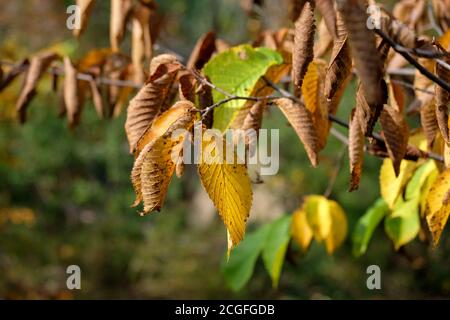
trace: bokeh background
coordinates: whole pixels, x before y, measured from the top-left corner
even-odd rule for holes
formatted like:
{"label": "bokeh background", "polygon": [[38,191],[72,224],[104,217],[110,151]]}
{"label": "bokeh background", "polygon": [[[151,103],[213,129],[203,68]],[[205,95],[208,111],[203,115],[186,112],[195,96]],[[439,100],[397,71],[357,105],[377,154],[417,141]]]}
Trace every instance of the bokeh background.
{"label": "bokeh background", "polygon": [[[328,256],[323,247],[314,244],[306,255],[295,254],[293,260],[285,263],[278,289],[274,289],[260,261],[251,280],[242,291],[236,293],[227,288],[220,267],[226,252],[226,231],[195,174],[195,168],[189,168],[182,179],[173,178],[167,202],[162,212],[142,218],[130,206],[134,197],[129,177],[133,162],[129,154],[124,129],[125,113],[111,120],[98,120],[92,105],[86,105],[80,126],[70,131],[65,121],[57,117],[59,97],[51,91],[51,79],[47,76],[39,86],[39,93],[29,106],[29,122],[20,126],[15,118],[14,105],[21,86],[20,80],[0,94],[0,298],[16,299],[175,298],[217,298],[350,299],[444,298],[450,295],[450,238],[445,231],[440,248],[434,252],[417,239],[397,253],[380,226],[376,232],[366,255],[357,259],[352,256],[350,239],[332,256]],[[17,61],[43,48],[54,47],[76,57],[81,57],[92,48],[109,47],[109,1],[97,1],[87,32],[78,42],[65,27],[66,8],[72,1],[50,0],[3,1],[0,13],[0,60]],[[250,18],[241,10],[238,0],[159,0],[159,12],[162,19],[158,46],[188,56],[199,36],[214,29],[220,37],[234,45],[254,39],[257,28],[276,28],[289,25],[284,2],[268,0],[259,20]],[[281,169],[278,175],[264,178],[265,184],[255,185],[255,197],[249,229],[272,220],[284,213],[292,213],[299,205],[303,196],[315,193],[321,194],[326,190],[343,145],[332,136],[321,157],[321,166],[317,169],[312,168],[296,135],[279,112],[272,109],[264,121],[265,128],[280,128]],[[379,196],[378,172],[382,161],[367,155],[361,187],[356,193],[348,193],[348,160],[345,156],[331,195],[346,210],[351,231],[356,220]],[[66,290],[66,266],[78,264],[82,270],[82,291]],[[382,272],[382,290],[371,291],[366,288],[366,267],[372,264],[380,265]],[[338,115],[346,119],[354,103],[355,88],[352,83],[344,99]],[[395,1],[384,1],[388,7]]]}

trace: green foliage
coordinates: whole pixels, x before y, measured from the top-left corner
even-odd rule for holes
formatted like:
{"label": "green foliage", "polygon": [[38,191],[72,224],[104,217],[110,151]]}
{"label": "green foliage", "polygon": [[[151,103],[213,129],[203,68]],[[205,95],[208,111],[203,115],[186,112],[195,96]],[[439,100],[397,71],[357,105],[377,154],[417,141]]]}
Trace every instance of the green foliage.
{"label": "green foliage", "polygon": [[265,267],[271,278],[273,287],[277,287],[285,257],[286,252],[291,236],[291,226],[292,216],[283,216],[270,224],[270,230],[268,235],[262,252],[262,256]]}
{"label": "green foliage", "polygon": [[[281,55],[275,51],[263,47],[259,48],[253,48],[248,45],[242,45],[230,49],[212,58],[205,66],[203,70],[205,74],[210,80],[215,85],[229,93],[239,96],[250,96],[261,77],[265,75],[271,66],[284,63]],[[226,130],[234,119],[238,111],[246,104],[246,100],[233,100],[214,110],[214,127],[222,131]],[[213,99],[215,103],[227,98],[224,94],[214,90],[213,95]]]}
{"label": "green foliage", "polygon": [[389,208],[386,202],[381,198],[375,202],[373,206],[369,208],[367,212],[358,220],[353,232],[352,238],[353,246],[353,255],[357,257],[363,255],[366,251],[371,238],[376,228],[388,212]]}

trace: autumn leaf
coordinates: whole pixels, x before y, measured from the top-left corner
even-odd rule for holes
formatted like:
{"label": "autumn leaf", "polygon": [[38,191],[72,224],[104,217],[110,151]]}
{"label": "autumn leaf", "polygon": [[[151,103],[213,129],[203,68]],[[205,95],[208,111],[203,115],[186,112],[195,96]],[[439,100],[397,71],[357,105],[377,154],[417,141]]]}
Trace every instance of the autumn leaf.
{"label": "autumn leaf", "polygon": [[278,106],[294,129],[304,146],[311,163],[314,167],[318,165],[319,137],[313,122],[313,114],[302,104],[294,102],[287,98],[281,98],[274,101]]}
{"label": "autumn leaf", "polygon": [[418,203],[419,198],[406,201],[399,197],[392,210],[385,220],[385,230],[389,238],[393,241],[395,249],[398,250],[402,246],[410,242],[418,235],[420,228],[420,223]]}
{"label": "autumn leaf", "polygon": [[124,36],[127,20],[132,8],[132,0],[111,0],[111,5],[110,28],[110,37],[111,47],[115,53],[120,50],[120,44]]}
{"label": "autumn leaf", "polygon": [[361,0],[337,0],[338,9],[341,13],[348,32],[348,42],[351,48],[351,52],[354,59],[356,69],[361,82],[362,91],[359,92],[364,98],[370,111],[370,115],[367,129],[363,128],[366,135],[370,135],[374,125],[386,101],[386,89],[383,78],[382,69],[382,65],[376,45],[376,41],[374,33],[366,27],[368,19],[365,6],[365,1]]}
{"label": "autumn leaf", "polygon": [[22,124],[26,121],[26,111],[29,104],[33,98],[36,94],[36,87],[38,82],[54,60],[58,59],[58,55],[52,52],[43,52],[31,58],[29,67],[25,75],[24,85],[23,86],[19,97],[16,104],[16,109],[19,115],[19,119]]}
{"label": "autumn leaf", "polygon": [[307,220],[310,227],[313,231],[314,236],[317,242],[321,242],[327,239],[331,231],[332,227],[332,219],[329,208],[328,199],[322,196],[313,195],[305,198],[305,201],[303,207],[306,213]]}
{"label": "autumn leaf", "polygon": [[2,71],[4,76],[0,77],[0,93],[7,87],[8,87],[10,83],[14,81],[14,79],[25,71],[29,65],[29,61],[28,59],[24,59],[17,64],[12,67],[8,72]]}
{"label": "autumn leaf", "polygon": [[292,58],[292,62],[293,82],[298,88],[302,88],[303,79],[308,69],[310,63],[314,57],[314,52],[313,50],[314,46],[315,24],[314,14],[315,2],[310,0],[306,0],[299,17],[295,22],[294,50]]}
{"label": "autumn leaf", "polygon": [[379,179],[380,179],[380,191],[383,198],[386,202],[390,208],[393,208],[396,201],[403,191],[406,185],[413,173],[417,166],[415,162],[405,160],[401,162],[400,169],[398,176],[396,176],[391,159],[385,159],[381,167]]}
{"label": "autumn leaf", "polygon": [[436,178],[429,191],[426,202],[426,208],[425,215],[429,229],[433,239],[433,245],[436,247],[438,243],[449,216],[450,212],[450,206],[449,202],[450,192],[450,171],[448,168]]}
{"label": "autumn leaf", "polygon": [[227,163],[225,150],[222,148],[225,144],[221,141],[222,137],[212,137],[209,141],[204,137],[202,143],[201,159],[198,167],[201,180],[203,186],[216,207],[227,229],[228,239],[228,253],[243,239],[246,225],[252,203],[252,193],[251,182],[247,172],[247,168],[245,164],[238,164],[236,156],[233,163]]}
{"label": "autumn leaf", "polygon": [[338,91],[348,80],[351,75],[352,69],[352,62],[349,47],[347,43],[347,33],[341,14],[337,12],[336,27],[337,36],[334,40],[331,59],[326,73],[324,95],[328,100],[332,100]]}
{"label": "autumn leaf", "polygon": [[73,31],[74,36],[79,37],[83,34],[87,26],[88,20],[95,2],[95,0],[77,0],[75,4],[79,7],[80,13],[80,28],[74,28]]}
{"label": "autumn leaf", "polygon": [[381,114],[381,124],[383,131],[383,135],[385,140],[388,153],[390,158],[391,158],[396,176],[398,176],[400,171],[400,165],[402,161],[405,156],[407,150],[409,135],[409,131],[408,126],[402,114],[389,105],[385,105]]}
{"label": "autumn leaf", "polygon": [[[435,93],[436,115],[439,129],[446,143],[450,145],[450,140],[448,120],[448,105],[450,101],[450,92],[438,85],[435,85]],[[448,83],[450,83],[450,70],[449,70],[440,64],[436,63],[435,70],[436,76]],[[444,61],[448,64],[450,64],[450,55],[446,55]]]}
{"label": "autumn leaf", "polygon": [[337,202],[332,200],[328,200],[328,207],[329,213],[331,217],[331,225],[330,232],[325,240],[325,244],[328,254],[333,254],[336,249],[341,246],[345,239],[347,235],[348,228],[346,216],[341,206]]}
{"label": "autumn leaf", "polygon": [[305,210],[302,208],[294,212],[292,220],[292,236],[294,240],[303,252],[304,254],[308,249],[310,245],[313,236],[313,232],[310,226],[309,226]]}
{"label": "autumn leaf", "polygon": [[166,100],[173,82],[179,69],[181,67],[174,56],[168,55],[160,55],[152,60],[151,70],[152,72],[150,77],[146,84],[130,102],[127,112],[127,119],[125,125],[127,135],[130,147],[130,153],[133,153],[139,140],[145,132],[151,125],[153,120],[157,116]]}
{"label": "autumn leaf", "polygon": [[333,38],[337,38],[336,23],[336,12],[334,9],[334,1],[330,0],[315,0],[316,5],[324,20],[328,30],[330,34]]}
{"label": "autumn leaf", "polygon": [[[147,134],[148,143],[144,147],[135,161],[132,173],[132,181],[136,195],[136,199],[133,206],[137,206],[142,200],[144,203],[144,211],[142,215],[147,214],[155,210],[159,212],[164,203],[170,181],[173,175],[180,153],[179,147],[183,144],[185,135],[177,135],[173,136],[175,130],[182,129],[187,130],[193,124],[195,112],[193,104],[186,101],[176,103],[176,104],[160,116],[161,121],[156,120]],[[176,113],[179,117],[172,117]]]}
{"label": "autumn leaf", "polygon": [[64,101],[66,108],[67,116],[70,127],[74,127],[79,123],[81,115],[82,109],[83,100],[82,95],[79,89],[77,76],[78,72],[71,62],[69,57],[64,57],[64,71],[65,75],[64,82]]}
{"label": "autumn leaf", "polygon": [[186,65],[187,69],[194,69],[201,70],[205,64],[209,61],[213,54],[216,50],[216,37],[214,32],[208,32],[198,40],[192,52]]}
{"label": "autumn leaf", "polygon": [[355,116],[355,109],[353,109],[351,115],[349,126],[349,160],[351,177],[350,184],[350,191],[354,191],[358,188],[362,172],[364,159],[364,153],[365,141],[364,134],[359,123],[359,122]]}

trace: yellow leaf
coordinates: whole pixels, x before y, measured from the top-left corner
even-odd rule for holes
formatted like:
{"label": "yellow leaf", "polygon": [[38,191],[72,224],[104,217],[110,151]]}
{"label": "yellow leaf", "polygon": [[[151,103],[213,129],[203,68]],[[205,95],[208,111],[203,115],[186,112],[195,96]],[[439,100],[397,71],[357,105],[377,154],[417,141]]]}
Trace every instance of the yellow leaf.
{"label": "yellow leaf", "polygon": [[425,215],[429,229],[432,235],[434,246],[437,246],[442,232],[447,222],[450,211],[450,170],[448,169],[441,173],[434,182],[428,193]]}
{"label": "yellow leaf", "polygon": [[218,211],[227,229],[228,247],[228,253],[234,247],[243,239],[245,231],[246,223],[252,203],[252,191],[250,178],[249,178],[246,165],[237,163],[237,157],[235,157],[233,163],[226,162],[226,153],[223,147],[225,145],[222,137],[210,137],[210,139],[204,136],[202,142],[202,147],[200,163],[198,168],[202,184]]}
{"label": "yellow leaf", "polygon": [[440,37],[438,41],[442,46],[443,47],[448,50],[450,46],[450,29],[448,30],[447,30],[445,34]]}
{"label": "yellow leaf", "polygon": [[299,246],[303,252],[306,252],[311,242],[313,236],[313,232],[308,223],[305,210],[301,209],[295,211],[293,215],[292,226],[292,236],[294,240]]}
{"label": "yellow leaf", "polygon": [[320,242],[326,239],[330,233],[332,225],[331,216],[329,208],[328,200],[324,196],[314,195],[312,196],[308,196],[305,200],[304,207],[309,225],[313,231],[315,239]]}
{"label": "yellow leaf", "polygon": [[331,228],[327,238],[326,239],[325,243],[328,254],[331,254],[342,244],[346,237],[348,229],[346,216],[343,210],[339,204],[333,200],[329,200],[328,203],[329,207],[329,211],[331,218]]}
{"label": "yellow leaf", "polygon": [[389,206],[391,208],[393,208],[397,198],[402,192],[406,184],[417,166],[417,163],[410,161],[405,160],[401,162],[400,169],[398,177],[396,177],[391,159],[385,159],[382,166],[380,170],[380,191],[383,198]]}

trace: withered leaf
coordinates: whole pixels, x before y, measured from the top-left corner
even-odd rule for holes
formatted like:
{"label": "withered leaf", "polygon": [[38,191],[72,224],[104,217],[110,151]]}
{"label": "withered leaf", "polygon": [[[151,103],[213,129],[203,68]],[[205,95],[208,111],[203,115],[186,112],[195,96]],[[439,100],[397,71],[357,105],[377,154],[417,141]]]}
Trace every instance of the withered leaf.
{"label": "withered leaf", "polygon": [[81,114],[82,108],[82,98],[79,90],[78,81],[77,77],[78,73],[76,69],[71,62],[69,57],[64,57],[64,86],[63,90],[64,98],[69,126],[72,127],[76,126],[79,122]]}
{"label": "withered leaf", "polygon": [[123,38],[125,33],[126,25],[133,4],[132,0],[111,0],[111,5],[110,28],[110,36],[111,48],[116,52],[120,50],[120,44]]}
{"label": "withered leaf", "polygon": [[[357,72],[364,89],[363,92],[368,105],[372,109],[376,109],[372,112],[375,116],[375,122],[378,115],[386,101],[386,92],[382,85],[383,78],[382,69],[382,65],[376,45],[376,40],[373,31],[367,28],[368,14],[367,16],[364,0],[337,0],[338,9],[341,13],[348,32],[348,39]],[[369,126],[369,132],[371,132],[371,127]]]}
{"label": "withered leaf", "polygon": [[73,31],[74,36],[79,37],[80,37],[82,33],[84,33],[85,29],[86,29],[89,17],[91,13],[91,11],[95,3],[95,0],[76,0],[76,4],[78,7],[80,11],[80,28],[75,28]]}
{"label": "withered leaf", "polygon": [[190,102],[186,101],[182,101],[177,103],[171,108],[161,115],[154,123],[147,134],[147,143],[137,157],[132,172],[132,181],[136,195],[136,199],[133,206],[137,206],[142,200],[144,203],[144,215],[155,210],[159,211],[164,202],[169,184],[181,155],[180,148],[184,141],[185,134],[174,135],[175,130],[182,129],[188,130],[193,124],[195,117],[194,105]]}
{"label": "withered leaf", "polygon": [[13,80],[14,82],[15,78],[25,71],[29,65],[29,63],[28,59],[25,59],[15,65],[6,73],[3,70],[3,75],[0,80],[0,94]]}
{"label": "withered leaf", "polygon": [[100,118],[104,118],[105,116],[105,109],[101,92],[100,91],[100,87],[94,77],[93,79],[89,81],[89,86],[90,86],[93,103],[97,114]]}
{"label": "withered leaf", "polygon": [[338,11],[337,15],[336,26],[337,37],[334,41],[332,53],[325,80],[325,88],[324,95],[328,100],[332,100],[336,93],[348,80],[351,75],[352,63],[350,52],[347,42],[347,32],[341,15]]}
{"label": "withered leaf", "polygon": [[405,156],[407,150],[409,135],[409,131],[408,126],[402,114],[397,110],[389,105],[385,105],[381,113],[381,117],[380,117],[383,134],[390,159],[391,158],[396,176],[398,176],[400,172],[400,165]]}
{"label": "withered leaf", "polygon": [[332,0],[315,0],[316,4],[317,7],[324,20],[328,30],[334,39],[335,38],[337,37],[336,24],[336,12],[334,9],[334,1]]}
{"label": "withered leaf", "polygon": [[167,97],[180,66],[175,57],[170,55],[160,55],[153,59],[150,67],[151,75],[146,84],[130,102],[127,112],[127,119],[125,125],[127,135],[130,147],[130,152],[133,153],[137,143],[144,133],[151,125],[153,120],[159,112]]}
{"label": "withered leaf", "polygon": [[300,89],[305,75],[309,64],[314,58],[314,42],[315,28],[314,9],[315,5],[314,1],[307,0],[304,5],[300,15],[295,23],[294,51],[292,56],[293,80],[295,85]]}
{"label": "withered leaf", "polygon": [[349,125],[349,152],[350,172],[351,176],[350,185],[350,192],[358,189],[363,168],[364,154],[365,138],[359,122],[355,114],[357,109],[353,109],[351,115]]}
{"label": "withered leaf", "polygon": [[194,69],[201,70],[203,67],[209,60],[213,54],[216,50],[216,37],[214,32],[208,32],[199,39],[196,44],[192,52],[186,65],[188,69]]}
{"label": "withered leaf", "polygon": [[319,140],[316,129],[314,125],[312,113],[302,104],[294,102],[290,99],[286,98],[282,98],[275,100],[275,102],[281,110],[298,135],[304,146],[308,156],[313,166],[316,167],[318,163]]}
{"label": "withered leaf", "polygon": [[19,119],[22,124],[26,121],[26,110],[28,105],[32,99],[36,94],[36,87],[39,81],[48,68],[52,62],[58,58],[57,54],[53,52],[45,52],[35,56],[31,58],[29,67],[26,73],[24,83],[20,95],[16,104],[16,109],[19,115]]}
{"label": "withered leaf", "polygon": [[318,29],[318,41],[315,42],[314,49],[314,54],[315,58],[320,58],[324,56],[329,50],[332,47],[333,43],[333,39],[328,30],[325,24],[325,23],[324,19],[322,19],[319,24]]}
{"label": "withered leaf", "polygon": [[196,80],[193,74],[188,71],[185,71],[180,74],[179,79],[179,96],[181,100],[187,100],[192,102],[195,103],[196,93]]}
{"label": "withered leaf", "polygon": [[[438,85],[435,85],[435,96],[436,114],[439,128],[444,139],[447,144],[450,144],[449,130],[448,125],[448,107],[450,100],[450,92]],[[448,83],[450,83],[450,70],[438,63],[436,63],[436,76]],[[444,61],[448,64],[450,64],[450,54],[448,54],[444,57]]]}
{"label": "withered leaf", "polygon": [[436,114],[436,109],[435,104],[433,100],[433,96],[429,95],[427,96],[427,100],[421,102],[420,113],[421,124],[425,135],[427,140],[428,148],[431,149],[437,133],[439,129]]}
{"label": "withered leaf", "polygon": [[[363,131],[366,136],[370,136],[373,130],[375,124],[380,115],[383,108],[383,104],[374,104],[370,105],[366,99],[365,92],[361,83],[359,83],[356,96],[356,115],[358,118]],[[383,87],[382,91],[386,96],[387,87],[385,81],[381,80]]]}
{"label": "withered leaf", "polygon": [[288,6],[289,16],[292,22],[295,22],[299,17],[301,13],[306,0],[289,0]]}

